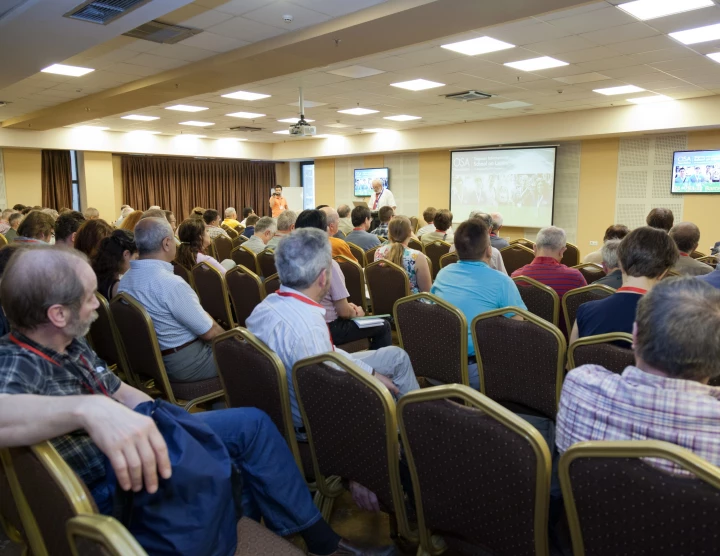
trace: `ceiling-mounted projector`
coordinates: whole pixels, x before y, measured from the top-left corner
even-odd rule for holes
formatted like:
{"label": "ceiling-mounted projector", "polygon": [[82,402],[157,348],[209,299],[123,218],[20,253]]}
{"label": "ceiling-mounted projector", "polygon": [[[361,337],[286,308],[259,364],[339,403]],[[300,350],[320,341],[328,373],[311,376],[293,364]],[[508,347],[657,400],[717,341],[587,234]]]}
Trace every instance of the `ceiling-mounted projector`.
{"label": "ceiling-mounted projector", "polygon": [[299,105],[300,117],[297,123],[289,127],[289,133],[291,136],[302,137],[316,136],[316,127],[308,124],[304,117],[304,98],[303,100],[302,86],[299,89]]}

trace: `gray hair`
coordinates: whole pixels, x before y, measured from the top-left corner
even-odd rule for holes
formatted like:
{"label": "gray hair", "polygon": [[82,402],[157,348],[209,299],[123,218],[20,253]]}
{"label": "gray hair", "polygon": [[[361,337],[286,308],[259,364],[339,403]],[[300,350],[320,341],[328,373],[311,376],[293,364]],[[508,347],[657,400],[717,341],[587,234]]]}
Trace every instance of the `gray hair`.
{"label": "gray hair", "polygon": [[162,207],[155,205],[148,207],[148,211],[153,210],[163,210]]}
{"label": "gray hair", "polygon": [[45,208],[40,211],[42,212],[49,215],[54,219],[55,219],[56,221],[59,216],[59,212],[55,210],[50,208]]}
{"label": "gray hair", "polygon": [[293,211],[289,210],[285,210],[277,217],[277,230],[286,232],[290,230],[295,223],[297,219],[297,214]]}
{"label": "gray hair", "polygon": [[340,218],[344,218],[349,217],[351,212],[351,208],[346,204],[342,204],[344,205],[340,205],[337,209],[338,214]]}
{"label": "gray hair", "polygon": [[485,222],[489,230],[492,229],[493,223],[492,217],[488,214],[478,210],[470,212],[469,219],[477,219],[481,220]]}
{"label": "gray hair", "polygon": [[226,218],[230,218],[234,215],[237,216],[237,212],[235,208],[231,207],[227,207],[224,213],[225,217]]}
{"label": "gray hair", "polygon": [[326,232],[316,228],[302,228],[295,231],[281,239],[275,251],[275,262],[279,277],[282,285],[295,289],[303,290],[311,286],[322,272],[330,273],[332,263],[332,259],[330,243]]}
{"label": "gray hair", "polygon": [[332,207],[326,206],[321,209],[326,215],[326,219],[328,227],[339,223],[339,215],[337,211]]}
{"label": "gray hair", "polygon": [[605,242],[601,250],[603,262],[608,269],[615,269],[619,268],[618,250],[622,240],[618,239],[613,239]]}
{"label": "gray hair", "polygon": [[491,213],[490,215],[493,221],[492,230],[495,231],[499,230],[503,225],[503,218],[501,214],[499,213]]}
{"label": "gray hair", "polygon": [[559,251],[566,247],[567,240],[565,231],[559,227],[552,226],[541,229],[537,235],[536,242],[536,247],[539,249],[547,249],[553,251]]}
{"label": "gray hair", "polygon": [[98,209],[91,207],[87,207],[84,212],[83,214],[87,220],[99,217],[99,213]]}
{"label": "gray hair", "polygon": [[265,216],[260,218],[257,222],[254,227],[254,234],[260,234],[268,230],[272,230],[273,234],[277,231],[277,227],[276,220],[271,217]]}
{"label": "gray hair", "polygon": [[173,237],[173,231],[167,219],[163,216],[162,218],[158,217],[152,217],[143,219],[139,221],[134,230],[134,239],[140,256],[155,253],[161,249],[162,243],[165,239]]}
{"label": "gray hair", "polygon": [[121,217],[124,218],[131,214],[134,210],[132,207],[128,206],[124,207],[121,212]]}
{"label": "gray hair", "polygon": [[141,217],[141,219],[152,218],[167,218],[164,210],[157,208],[151,208],[145,211]]}

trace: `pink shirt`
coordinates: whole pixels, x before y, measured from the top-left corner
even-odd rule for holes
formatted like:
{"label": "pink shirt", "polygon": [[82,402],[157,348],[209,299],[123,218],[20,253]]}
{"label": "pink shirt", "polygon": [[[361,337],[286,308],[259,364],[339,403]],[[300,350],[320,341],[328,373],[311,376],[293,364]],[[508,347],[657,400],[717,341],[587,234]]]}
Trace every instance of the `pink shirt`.
{"label": "pink shirt", "polygon": [[333,302],[348,298],[350,294],[346,288],[344,275],[337,262],[333,260],[332,263],[330,289],[321,302],[322,307],[325,309],[325,321],[329,323],[337,319],[338,316]]}
{"label": "pink shirt", "polygon": [[197,253],[197,264],[203,263],[203,262],[211,266],[220,272],[224,276],[228,270],[222,266],[217,260],[212,257],[205,255],[201,253]]}

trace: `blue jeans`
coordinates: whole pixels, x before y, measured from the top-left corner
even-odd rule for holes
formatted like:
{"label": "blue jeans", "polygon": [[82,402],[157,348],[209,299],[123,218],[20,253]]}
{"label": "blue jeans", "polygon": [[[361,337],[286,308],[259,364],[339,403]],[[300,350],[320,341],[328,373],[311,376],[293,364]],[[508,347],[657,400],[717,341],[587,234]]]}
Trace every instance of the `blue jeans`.
{"label": "blue jeans", "polygon": [[[242,471],[243,483],[242,503],[244,515],[259,521],[260,517],[264,518],[267,527],[280,536],[287,536],[306,529],[321,519],[320,512],[313,503],[311,495],[285,440],[266,413],[254,408],[235,408],[194,414],[222,440],[235,464]],[[104,483],[91,490],[101,513],[112,514],[112,503],[109,487]]]}

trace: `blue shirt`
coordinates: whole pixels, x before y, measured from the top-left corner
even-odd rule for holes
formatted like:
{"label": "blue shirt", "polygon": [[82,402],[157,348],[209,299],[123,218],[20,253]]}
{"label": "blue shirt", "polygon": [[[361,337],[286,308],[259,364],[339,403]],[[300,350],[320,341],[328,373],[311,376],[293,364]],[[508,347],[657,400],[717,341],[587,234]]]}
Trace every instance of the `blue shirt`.
{"label": "blue shirt", "polygon": [[[470,326],[473,319],[479,315],[500,308],[511,306],[527,309],[515,284],[507,275],[490,268],[486,263],[478,261],[465,261],[461,260],[440,270],[431,289],[431,293],[460,309],[466,317],[468,325],[468,355],[475,355],[475,351]],[[514,316],[511,312],[505,316]]]}
{"label": "blue shirt", "polygon": [[633,326],[635,321],[637,306],[643,295],[631,292],[620,292],[603,299],[583,303],[577,310],[576,320],[580,338],[608,333],[622,332],[632,334]]}
{"label": "blue shirt", "polygon": [[712,272],[708,274],[702,276],[698,276],[697,279],[704,281],[708,283],[712,286],[720,289],[720,269],[717,269]]}

